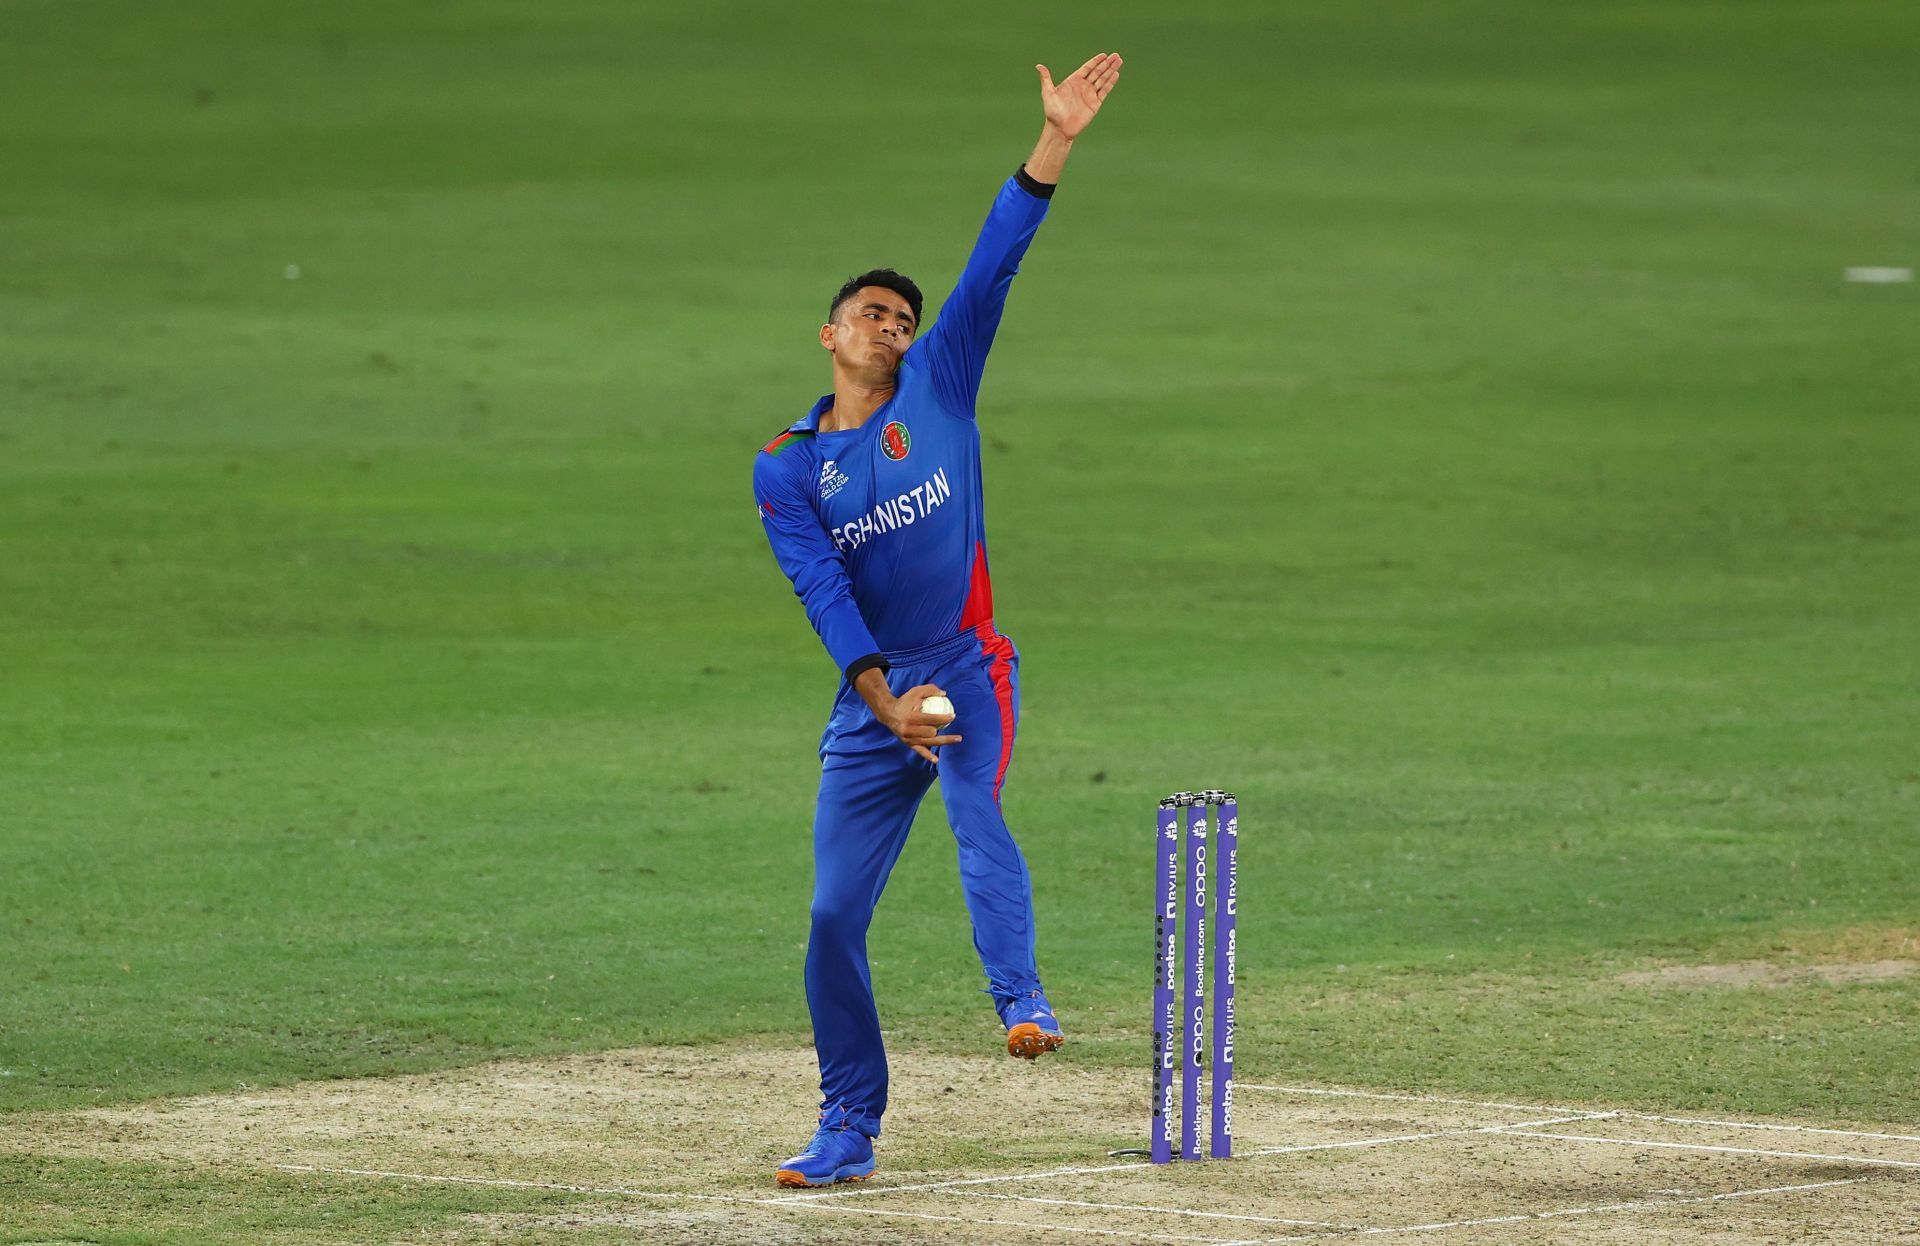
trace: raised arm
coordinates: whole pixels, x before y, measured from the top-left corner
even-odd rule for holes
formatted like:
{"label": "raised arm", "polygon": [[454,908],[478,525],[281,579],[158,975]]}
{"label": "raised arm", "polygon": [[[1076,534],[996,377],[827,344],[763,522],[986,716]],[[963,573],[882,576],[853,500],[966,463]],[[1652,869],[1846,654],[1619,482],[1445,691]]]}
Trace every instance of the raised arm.
{"label": "raised arm", "polygon": [[1042,220],[1074,140],[1084,131],[1119,78],[1121,57],[1107,52],[1094,57],[1057,85],[1044,65],[1035,66],[1041,79],[1044,122],[1041,136],[1026,164],[1001,187],[961,276],[940,310],[938,319],[907,360],[928,369],[943,405],[962,418],[972,418],[986,359],[1001,319],[1012,278]]}
{"label": "raised arm", "polygon": [[1124,59],[1117,53],[1097,54],[1056,86],[1045,64],[1034,66],[1040,78],[1044,121],[1042,133],[1025,167],[1030,177],[1044,184],[1057,184],[1074,141],[1087,128],[1118,80]]}

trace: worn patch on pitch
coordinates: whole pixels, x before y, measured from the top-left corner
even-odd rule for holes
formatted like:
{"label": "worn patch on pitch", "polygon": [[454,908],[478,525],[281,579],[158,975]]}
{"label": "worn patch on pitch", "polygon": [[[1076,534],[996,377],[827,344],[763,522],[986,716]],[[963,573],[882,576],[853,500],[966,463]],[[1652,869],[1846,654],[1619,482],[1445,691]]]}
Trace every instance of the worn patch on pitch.
{"label": "worn patch on pitch", "polygon": [[1800,985],[1839,986],[1895,980],[1920,972],[1920,931],[1905,926],[1864,926],[1824,930],[1782,932],[1765,956],[1701,964],[1664,963],[1619,974],[1616,980],[1631,986],[1688,988],[1747,987],[1773,988]]}
{"label": "worn patch on pitch", "polygon": [[1621,974],[1618,979],[1627,985],[1685,987],[1776,987],[1808,983],[1838,985],[1889,980],[1908,976],[1920,970],[1920,960],[1882,960],[1863,963],[1848,963],[1802,966],[1783,966],[1764,961],[1747,961],[1724,964],[1676,965]]}

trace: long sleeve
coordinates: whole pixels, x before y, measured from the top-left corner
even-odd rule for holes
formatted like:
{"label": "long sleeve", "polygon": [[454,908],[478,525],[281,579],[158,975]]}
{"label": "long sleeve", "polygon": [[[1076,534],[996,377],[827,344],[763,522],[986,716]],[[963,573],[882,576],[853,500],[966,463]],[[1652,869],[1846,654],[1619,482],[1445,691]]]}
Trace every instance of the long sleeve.
{"label": "long sleeve", "polygon": [[887,666],[854,599],[844,560],[818,519],[807,498],[804,476],[776,455],[763,451],[756,458],[753,480],[755,498],[774,557],[803,604],[808,619],[834,661],[849,682],[867,668]]}
{"label": "long sleeve", "polygon": [[991,207],[973,251],[953,291],[942,306],[934,326],[918,346],[939,401],[954,414],[972,419],[985,362],[999,324],[1012,280],[1033,237],[1046,214],[1053,187],[1028,177],[1023,168],[1004,184]]}

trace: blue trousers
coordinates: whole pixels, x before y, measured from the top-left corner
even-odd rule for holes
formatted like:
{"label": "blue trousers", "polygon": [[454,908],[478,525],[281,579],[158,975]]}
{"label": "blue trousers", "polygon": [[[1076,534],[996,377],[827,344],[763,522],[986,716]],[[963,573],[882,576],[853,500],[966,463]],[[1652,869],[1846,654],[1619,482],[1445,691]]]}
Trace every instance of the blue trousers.
{"label": "blue trousers", "polygon": [[887,1104],[888,1073],[867,958],[867,934],[876,905],[910,830],[919,802],[937,777],[957,846],[960,877],[980,959],[996,1004],[1039,988],[1031,884],[1025,861],[1002,816],[1000,792],[1012,754],[1019,711],[1019,652],[987,622],[936,646],[890,656],[889,686],[896,695],[918,684],[938,684],[952,700],[957,718],[949,731],[963,740],[940,748],[937,768],[921,758],[876,720],[860,695],[844,682],[820,745],[823,766],[814,827],[815,882],[805,977],[824,1106],[845,1105],[866,1132],[876,1136]]}

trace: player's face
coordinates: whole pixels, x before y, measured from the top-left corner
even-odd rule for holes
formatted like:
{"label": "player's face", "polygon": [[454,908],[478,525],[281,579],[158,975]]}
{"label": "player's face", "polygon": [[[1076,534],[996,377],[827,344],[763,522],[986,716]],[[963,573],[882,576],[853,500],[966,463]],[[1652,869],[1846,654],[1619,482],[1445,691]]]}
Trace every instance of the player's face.
{"label": "player's face", "polygon": [[822,345],[835,354],[838,365],[863,372],[891,374],[914,339],[917,326],[911,306],[902,295],[881,287],[864,287],[842,305],[835,318],[821,329]]}

